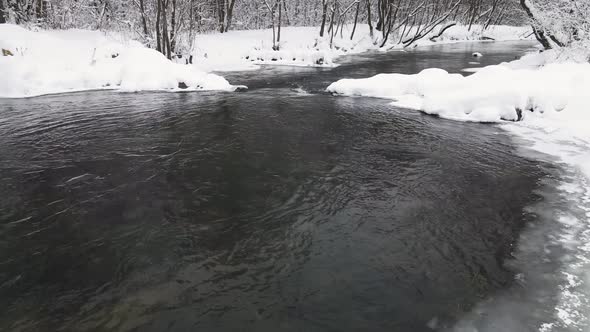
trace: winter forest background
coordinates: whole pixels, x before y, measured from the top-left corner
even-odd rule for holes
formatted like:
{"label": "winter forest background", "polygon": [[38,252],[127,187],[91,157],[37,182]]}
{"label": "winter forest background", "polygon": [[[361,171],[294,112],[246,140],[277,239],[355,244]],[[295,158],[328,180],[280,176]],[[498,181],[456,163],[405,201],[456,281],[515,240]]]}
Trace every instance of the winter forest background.
{"label": "winter forest background", "polygon": [[319,36],[343,35],[342,27],[347,24],[368,23],[371,34],[375,33],[379,37],[375,42],[384,45],[389,39],[407,46],[427,36],[431,38],[435,29],[442,34],[447,28],[457,24],[466,25],[471,30],[475,24],[483,30],[492,25],[520,25],[531,24],[535,35],[545,48],[560,47],[587,40],[589,36],[590,5],[588,1],[574,0],[380,0],[140,0],[125,1],[118,0],[0,0],[0,23],[8,22],[47,29],[63,29],[78,28],[120,32],[133,39],[139,40],[147,46],[156,49],[171,58],[178,54],[189,54],[196,34],[216,31],[222,33],[232,30],[241,30],[273,28],[273,49],[278,50],[280,46],[280,26],[317,26]]}

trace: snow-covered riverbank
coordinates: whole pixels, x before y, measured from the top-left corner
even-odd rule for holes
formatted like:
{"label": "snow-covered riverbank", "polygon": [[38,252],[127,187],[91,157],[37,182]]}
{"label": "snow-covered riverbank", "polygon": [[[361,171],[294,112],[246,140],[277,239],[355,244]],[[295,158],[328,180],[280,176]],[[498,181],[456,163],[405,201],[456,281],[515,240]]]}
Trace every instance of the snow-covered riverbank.
{"label": "snow-covered riverbank", "polygon": [[[170,61],[161,54],[119,34],[85,30],[48,30],[32,31],[12,24],[0,24],[0,48],[5,50],[0,58],[0,72],[5,73],[0,83],[0,98],[16,98],[58,93],[99,89],[114,89],[126,91],[153,90],[179,91],[184,90],[235,90],[233,86],[222,77],[208,72],[217,71],[256,69],[261,64],[300,66],[335,66],[335,59],[340,55],[358,53],[376,49],[385,50],[401,48],[394,38],[381,49],[378,30],[371,37],[367,25],[359,24],[351,41],[350,36],[353,26],[345,26],[342,33],[335,36],[330,48],[330,37],[318,38],[318,27],[284,27],[281,32],[281,50],[272,51],[272,30],[231,31],[223,34],[217,33],[197,35],[193,54],[193,65],[186,65],[186,57]],[[483,37],[498,40],[515,40],[529,38],[529,27],[493,26],[484,31],[475,25],[470,31],[464,26],[454,26],[435,39],[425,38],[417,42],[415,46],[472,41],[480,41]],[[436,28],[432,34],[438,34]]]}
{"label": "snow-covered riverbank", "polygon": [[0,97],[9,98],[29,97],[47,94],[99,89],[117,89],[127,91],[150,90],[234,90],[233,86],[220,76],[204,72],[193,66],[187,66],[171,62],[160,53],[146,47],[135,41],[129,41],[112,34],[106,35],[98,31],[79,30],[47,31],[34,32],[15,25],[0,24],[0,47],[3,51],[0,61],[0,71],[2,75],[0,82]]}
{"label": "snow-covered riverbank", "polygon": [[[590,106],[588,106],[588,91],[590,91],[590,63],[585,63],[570,61],[557,62],[552,51],[527,55],[519,60],[482,68],[472,75],[451,74],[441,69],[428,69],[414,75],[392,74],[381,74],[367,79],[342,79],[330,85],[326,90],[336,94],[356,96],[367,96],[392,99],[392,105],[419,110],[423,112],[458,121],[489,122],[498,122],[523,120],[509,128],[537,128],[545,130],[558,140],[566,139],[577,142],[590,148]],[[590,177],[590,154],[570,161],[579,165]],[[540,150],[552,150],[548,148]]]}
{"label": "snow-covered riverbank", "polygon": [[[450,74],[440,69],[429,69],[415,75],[383,74],[365,79],[344,79],[330,85],[327,91],[343,95],[379,97],[393,100],[392,105],[412,109],[458,121],[489,122],[499,123],[502,128],[514,134],[525,151],[535,151],[534,157],[559,165],[564,172],[551,187],[558,198],[553,197],[539,206],[530,207],[543,220],[542,225],[525,231],[515,254],[519,271],[518,291],[504,294],[484,303],[456,327],[458,331],[472,331],[475,325],[479,331],[519,331],[531,326],[530,319],[537,322],[539,331],[583,331],[590,327],[590,303],[587,299],[590,294],[590,249],[587,244],[590,239],[590,119],[590,63],[564,60],[563,54],[553,51],[528,55],[517,61],[486,67],[467,77],[457,74]],[[541,303],[550,304],[554,301],[555,305],[547,312],[538,308]],[[543,288],[553,282],[557,284],[553,290]],[[559,204],[550,201],[559,199]]]}
{"label": "snow-covered riverbank", "polygon": [[[319,27],[286,27],[281,30],[280,51],[272,51],[272,29],[258,30],[234,31],[223,33],[202,34],[196,37],[194,56],[196,64],[202,69],[221,71],[256,69],[258,64],[302,66],[320,66],[329,67],[337,65],[337,56],[360,53],[372,50],[379,50],[383,51],[404,49],[402,45],[397,43],[400,39],[393,37],[381,48],[381,32],[375,30],[372,37],[367,24],[358,24],[351,40],[353,25],[345,25],[342,33],[335,34],[331,48],[329,33],[323,39],[318,36]],[[419,39],[412,47],[461,42],[479,41],[483,39],[501,41],[530,39],[530,27],[492,26],[484,31],[479,26],[475,26],[470,30],[465,26],[456,25],[446,30],[437,38],[431,40],[431,37],[440,34],[436,28],[427,38]]]}

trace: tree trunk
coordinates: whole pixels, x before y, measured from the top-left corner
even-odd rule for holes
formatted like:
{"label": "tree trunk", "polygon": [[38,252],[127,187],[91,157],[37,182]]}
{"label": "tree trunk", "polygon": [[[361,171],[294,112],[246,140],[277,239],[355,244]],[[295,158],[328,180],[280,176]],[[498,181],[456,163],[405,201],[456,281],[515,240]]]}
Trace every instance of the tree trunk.
{"label": "tree trunk", "polygon": [[539,30],[534,26],[532,26],[533,31],[536,38],[538,42],[540,42],[543,47],[547,50],[552,49],[552,47],[549,41],[545,35],[544,31],[540,30]]}
{"label": "tree trunk", "polygon": [[282,0],[283,2],[283,9],[285,17],[286,22],[285,22],[287,26],[290,26],[291,22],[290,24],[291,21],[289,17],[289,11],[287,6],[287,2],[286,0]]}
{"label": "tree trunk", "polygon": [[277,41],[276,50],[278,51],[280,48],[281,30],[282,12],[282,4],[280,0],[279,0],[278,7],[279,14],[278,15],[278,22],[277,37]]}
{"label": "tree trunk", "polygon": [[168,31],[167,10],[168,4],[168,0],[166,0],[166,1],[163,6],[162,15],[163,16],[162,25],[163,43],[165,48],[165,52],[163,53],[168,57],[166,58],[171,59],[171,50],[170,37]]}
{"label": "tree trunk", "polygon": [[392,17],[392,11],[393,5],[392,3],[389,7],[389,12],[388,10],[386,25],[383,26],[383,40],[380,46],[380,47],[384,47],[387,42],[388,41],[390,32],[391,32],[392,26],[396,18],[399,7],[396,7],[395,15],[394,13]]}
{"label": "tree trunk", "polygon": [[156,45],[156,50],[163,53],[162,49],[161,34],[160,26],[161,18],[161,11],[162,3],[161,5],[162,0],[157,0],[157,4],[156,23],[156,41],[157,47]]}
{"label": "tree trunk", "polygon": [[475,0],[472,0],[471,3],[469,11],[470,15],[469,20],[468,31],[471,31],[473,25],[475,21],[476,13]]}
{"label": "tree trunk", "polygon": [[436,39],[443,35],[444,32],[450,28],[457,25],[457,23],[456,22],[452,22],[442,27],[438,33],[438,34],[430,38],[431,41],[436,41]]}
{"label": "tree trunk", "polygon": [[0,24],[6,23],[7,19],[7,13],[5,10],[4,4],[4,0],[0,0]]}
{"label": "tree trunk", "polygon": [[330,48],[332,48],[333,42],[333,38],[335,33],[334,28],[334,23],[336,8],[336,0],[334,2],[334,6],[332,11],[330,23],[330,28],[329,26],[328,33],[329,31],[331,35],[330,38]]}
{"label": "tree trunk", "polygon": [[350,40],[354,40],[353,39],[356,29],[358,20],[360,4],[360,0],[358,3],[357,1],[357,6],[355,16],[353,28],[350,38]]}
{"label": "tree trunk", "polygon": [[176,39],[176,15],[177,9],[176,11],[177,0],[172,0],[172,11],[171,20],[170,41],[170,51],[171,53],[175,53]]}
{"label": "tree trunk", "polygon": [[461,0],[458,0],[448,12],[441,14],[437,18],[434,16],[439,14],[435,11],[433,11],[433,17],[429,19],[429,20],[424,26],[422,25],[423,21],[423,17],[422,16],[419,26],[418,24],[418,29],[413,37],[403,41],[404,47],[407,47],[411,45],[416,41],[423,38],[443,22],[448,19],[448,17],[452,15],[455,10],[458,10],[460,3],[461,5]]}
{"label": "tree trunk", "polygon": [[326,18],[327,20],[327,14],[328,0],[322,0],[323,6],[322,17],[322,21],[320,31],[320,37],[324,37]]}
{"label": "tree trunk", "polygon": [[533,22],[533,26],[532,26],[534,34],[537,40],[546,49],[550,49],[552,48],[551,44],[545,35],[545,32],[536,28],[535,23],[535,18],[530,8],[527,3],[527,0],[520,0],[521,7],[523,8],[527,15]]}
{"label": "tree trunk", "polygon": [[226,15],[225,26],[225,32],[229,31],[231,24],[232,19],[233,17],[233,13],[235,2],[237,0],[229,0],[230,2],[225,14]]}
{"label": "tree trunk", "polygon": [[38,21],[40,21],[45,18],[44,6],[43,5],[44,0],[36,0],[35,9],[35,15]]}
{"label": "tree trunk", "polygon": [[377,0],[377,7],[378,19],[376,27],[376,30],[381,31],[382,31],[383,19],[383,9],[382,9],[384,1],[387,1],[385,0]]}
{"label": "tree trunk", "polygon": [[[494,18],[494,14],[498,5],[498,2],[500,1],[494,1],[492,9],[489,15],[488,19],[484,25],[483,30],[487,30],[488,28],[492,23]],[[507,3],[502,7],[500,8],[499,12],[498,17],[501,17],[505,9],[508,5],[508,3]]]}
{"label": "tree trunk", "polygon": [[225,9],[226,5],[225,4],[227,0],[217,0],[218,18],[219,26],[219,30],[221,33],[225,32]]}
{"label": "tree trunk", "polygon": [[368,0],[366,1],[367,5],[367,20],[370,31],[370,35],[371,39],[373,37],[374,29],[372,24],[371,11],[371,4],[370,0]]}
{"label": "tree trunk", "polygon": [[139,0],[140,10],[141,19],[142,23],[143,32],[145,37],[148,38],[149,36],[149,32],[148,30],[146,17],[145,13],[145,9],[144,0]]}

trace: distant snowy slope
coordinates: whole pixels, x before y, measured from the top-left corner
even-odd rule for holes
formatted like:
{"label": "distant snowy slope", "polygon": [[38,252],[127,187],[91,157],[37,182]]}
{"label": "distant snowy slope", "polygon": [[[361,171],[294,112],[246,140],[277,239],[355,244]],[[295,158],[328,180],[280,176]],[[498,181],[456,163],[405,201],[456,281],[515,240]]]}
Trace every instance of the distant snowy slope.
{"label": "distant snowy slope", "polygon": [[75,30],[34,32],[15,25],[0,24],[0,47],[4,50],[5,56],[0,56],[0,97],[10,98],[27,97],[46,94],[96,89],[117,89],[134,91],[141,90],[172,90],[179,89],[179,83],[184,83],[190,90],[232,90],[233,88],[225,79],[217,75],[209,74],[190,66],[173,63],[156,51],[145,47],[136,41],[122,42],[97,31]]}

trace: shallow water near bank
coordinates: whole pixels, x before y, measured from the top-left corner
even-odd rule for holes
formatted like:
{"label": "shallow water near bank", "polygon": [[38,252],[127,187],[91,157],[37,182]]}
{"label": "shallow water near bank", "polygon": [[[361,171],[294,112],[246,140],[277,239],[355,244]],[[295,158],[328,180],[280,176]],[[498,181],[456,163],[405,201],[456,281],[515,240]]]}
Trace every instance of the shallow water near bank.
{"label": "shallow water near bank", "polygon": [[[0,148],[3,152],[0,172],[0,328],[9,330],[144,331],[236,331],[324,331],[328,330],[429,331],[450,328],[484,302],[519,284],[514,279],[525,266],[507,263],[522,228],[547,224],[532,207],[560,196],[547,181],[561,171],[522,153],[507,132],[495,126],[458,123],[388,106],[383,100],[364,98],[335,98],[322,92],[328,84],[339,78],[368,76],[381,72],[415,72],[428,67],[441,67],[457,73],[472,61],[472,50],[483,50],[483,61],[508,61],[531,47],[530,43],[484,43],[447,45],[407,52],[368,54],[342,59],[343,64],[335,69],[268,67],[254,73],[230,73],[230,83],[249,85],[248,93],[138,93],[94,92],[5,101],[0,107]],[[544,284],[550,309],[556,290]],[[526,328],[536,326],[537,321],[530,320]]]}

